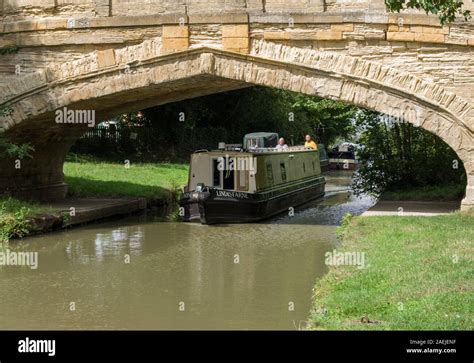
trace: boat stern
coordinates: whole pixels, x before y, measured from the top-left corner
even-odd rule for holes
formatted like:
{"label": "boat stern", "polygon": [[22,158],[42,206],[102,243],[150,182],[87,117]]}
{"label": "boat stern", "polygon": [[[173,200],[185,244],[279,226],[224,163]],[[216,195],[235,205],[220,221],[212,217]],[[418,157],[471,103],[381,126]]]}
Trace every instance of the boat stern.
{"label": "boat stern", "polygon": [[204,188],[204,189],[197,191],[184,192],[181,197],[179,201],[180,209],[180,213],[181,219],[185,222],[198,222],[206,224],[205,212],[204,205],[205,201],[210,198],[210,192]]}

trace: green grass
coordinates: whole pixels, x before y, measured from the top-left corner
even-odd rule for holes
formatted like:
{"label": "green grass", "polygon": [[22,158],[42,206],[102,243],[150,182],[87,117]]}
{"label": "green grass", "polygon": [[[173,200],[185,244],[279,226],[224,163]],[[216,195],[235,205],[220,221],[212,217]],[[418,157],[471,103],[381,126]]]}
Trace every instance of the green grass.
{"label": "green grass", "polygon": [[[347,223],[342,234],[343,244],[336,249],[341,252],[365,252],[365,269],[358,269],[353,266],[330,267],[330,272],[316,284],[313,293],[313,307],[310,319],[309,327],[315,329],[344,330],[380,329],[401,330],[417,330],[474,329],[474,323],[474,214],[455,213],[446,216],[428,217],[356,217]],[[360,323],[363,317],[379,322],[374,324]]]}
{"label": "green grass", "polygon": [[26,220],[30,217],[38,216],[46,214],[53,214],[57,212],[51,208],[42,206],[32,202],[21,201],[17,199],[8,197],[2,197],[0,200],[0,243],[7,242],[12,238],[21,238],[31,233],[32,232]]}
{"label": "green grass", "polygon": [[36,215],[40,215],[46,213],[53,213],[54,211],[52,208],[45,206],[39,204],[35,202],[25,201],[19,200],[15,198],[9,197],[0,197],[0,213],[6,213],[11,214],[16,212],[24,208],[29,210],[29,214],[33,216]]}
{"label": "green grass", "polygon": [[[187,182],[188,166],[180,164],[145,164],[131,163],[130,168],[126,168],[124,163],[108,161],[100,161],[92,157],[69,155],[64,167],[65,179],[69,186],[69,197],[118,197],[122,196],[135,197],[144,197],[150,199],[161,199],[168,200],[176,195],[178,188]],[[41,205],[12,198],[0,198],[0,242],[5,242],[17,237],[21,238],[33,232],[27,222],[30,217],[52,214],[58,215],[57,211]]]}
{"label": "green grass", "polygon": [[101,161],[88,157],[78,158],[74,156],[68,159],[64,165],[65,180],[69,187],[69,196],[76,197],[100,197],[105,196],[109,197],[118,196],[141,197],[152,199],[168,199],[180,187],[186,184],[188,175],[188,166],[183,164],[153,163],[135,163],[131,160],[130,167],[126,168],[124,162]]}
{"label": "green grass", "polygon": [[380,200],[390,200],[397,201],[401,200],[408,201],[406,200],[415,201],[459,201],[464,198],[465,190],[465,185],[459,184],[449,184],[451,185],[434,186],[430,186],[408,189],[410,190],[397,190],[384,192],[381,196]]}

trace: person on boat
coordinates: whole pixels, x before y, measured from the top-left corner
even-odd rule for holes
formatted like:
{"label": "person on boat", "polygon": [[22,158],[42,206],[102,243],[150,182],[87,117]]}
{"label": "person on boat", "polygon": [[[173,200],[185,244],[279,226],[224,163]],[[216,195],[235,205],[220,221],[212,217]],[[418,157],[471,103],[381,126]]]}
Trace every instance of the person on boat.
{"label": "person on boat", "polygon": [[310,135],[306,135],[305,140],[306,140],[305,143],[304,147],[307,149],[309,149],[318,150],[317,145],[312,139]]}
{"label": "person on boat", "polygon": [[276,148],[278,151],[282,151],[288,149],[288,145],[285,143],[285,139],[284,138],[280,138],[276,147]]}

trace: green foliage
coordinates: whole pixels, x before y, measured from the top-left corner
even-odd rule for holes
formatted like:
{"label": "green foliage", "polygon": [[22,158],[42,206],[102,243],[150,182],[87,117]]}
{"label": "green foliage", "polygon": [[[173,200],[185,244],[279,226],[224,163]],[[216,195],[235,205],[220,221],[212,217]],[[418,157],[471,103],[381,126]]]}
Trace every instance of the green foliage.
{"label": "green foliage", "polygon": [[[32,221],[36,217],[42,217],[46,215],[50,216],[54,215],[58,217],[65,217],[66,214],[63,215],[57,210],[48,206],[44,206],[30,201],[24,201],[11,197],[0,197],[0,250],[3,243],[8,241],[13,238],[22,238],[38,231]],[[17,242],[14,246],[18,247]]]}
{"label": "green foliage", "polygon": [[341,221],[341,225],[337,227],[336,232],[337,237],[340,239],[342,239],[346,233],[347,230],[352,221],[354,216],[350,213],[346,213],[343,217]]}
{"label": "green foliage", "polygon": [[6,55],[16,53],[19,51],[19,48],[15,46],[11,47],[0,48],[0,55]]}
{"label": "green foliage", "polygon": [[[34,148],[28,143],[18,145],[11,142],[6,138],[4,134],[0,134],[0,157],[4,156],[21,159],[27,158],[31,158],[32,156],[30,153],[34,151]],[[10,107],[6,107],[4,108],[0,108],[0,117],[6,117],[11,115],[13,111]]]}
{"label": "green foliage", "polygon": [[177,222],[182,220],[182,217],[180,216],[180,212],[179,208],[175,208],[171,210],[172,211],[168,213],[166,217],[166,220],[170,222]]}
{"label": "green foliage", "polygon": [[20,145],[14,144],[9,141],[2,135],[0,135],[0,156],[7,156],[12,158],[16,158],[21,160],[25,158],[32,158],[31,152],[35,149],[28,143],[22,144]]}
{"label": "green foliage", "polygon": [[[198,149],[214,149],[220,141],[237,144],[242,143],[243,136],[248,132],[265,131],[278,132],[290,144],[303,144],[305,134],[310,134],[318,141],[329,144],[339,136],[347,136],[353,131],[352,118],[357,108],[337,102],[269,88],[253,87],[236,91],[216,94],[169,104],[144,110],[142,118],[132,114],[124,116],[122,123],[128,125],[132,122],[147,125],[146,134],[134,140],[127,136],[127,127],[122,128],[121,134],[125,135],[111,145],[113,155],[135,156],[145,160],[188,160],[189,154]],[[92,143],[84,138],[73,148],[73,152],[103,154],[104,142]]]}
{"label": "green foliage", "polygon": [[29,230],[27,222],[27,218],[31,212],[30,208],[20,204],[15,200],[10,198],[3,201],[0,205],[0,242],[8,242],[12,238],[21,238],[25,236],[29,233]]}
{"label": "green foliage", "polygon": [[449,184],[466,185],[466,174],[462,163],[452,149],[438,137],[422,129],[405,122],[397,122],[393,119],[381,117],[378,113],[370,111],[361,111],[356,118],[356,123],[359,133],[359,142],[358,157],[361,163],[361,167],[354,180],[353,187],[357,193],[369,193],[377,196],[384,192],[404,190],[429,186],[436,186]]}
{"label": "green foliage", "polygon": [[394,12],[400,12],[401,10],[410,8],[424,11],[428,14],[434,14],[439,16],[440,21],[443,25],[454,21],[457,16],[462,16],[465,20],[469,20],[471,17],[470,10],[462,10],[463,0],[385,0],[385,3],[389,11]]}
{"label": "green foliage", "polygon": [[354,127],[351,121],[355,115],[357,110],[354,106],[335,101],[302,95],[296,95],[293,106],[297,111],[306,121],[312,131],[314,130],[319,139],[318,141],[326,145],[332,144],[337,138],[341,138],[345,139],[350,138],[354,131]]}
{"label": "green foliage", "polygon": [[6,117],[12,114],[13,113],[13,109],[9,107],[2,107],[4,108],[0,108],[0,117]]}

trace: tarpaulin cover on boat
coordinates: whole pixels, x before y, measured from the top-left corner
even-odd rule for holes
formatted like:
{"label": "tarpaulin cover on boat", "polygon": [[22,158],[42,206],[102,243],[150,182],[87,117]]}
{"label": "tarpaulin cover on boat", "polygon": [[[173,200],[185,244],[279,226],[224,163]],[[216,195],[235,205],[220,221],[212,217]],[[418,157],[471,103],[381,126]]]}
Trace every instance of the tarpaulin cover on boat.
{"label": "tarpaulin cover on boat", "polygon": [[276,147],[279,138],[277,133],[260,132],[256,133],[245,134],[243,144],[245,149],[254,148],[256,147],[261,148],[269,148]]}

